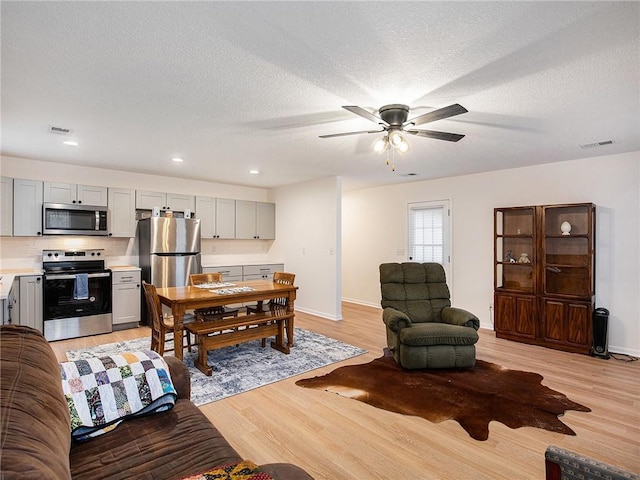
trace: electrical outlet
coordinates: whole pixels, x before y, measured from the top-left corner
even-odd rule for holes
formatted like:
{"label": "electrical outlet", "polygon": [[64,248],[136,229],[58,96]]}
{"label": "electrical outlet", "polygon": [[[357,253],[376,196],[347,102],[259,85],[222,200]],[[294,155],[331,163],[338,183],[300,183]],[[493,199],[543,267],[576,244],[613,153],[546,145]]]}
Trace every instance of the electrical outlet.
{"label": "electrical outlet", "polygon": [[404,256],[405,252],[404,249],[397,249],[396,251],[396,255],[399,256]]}
{"label": "electrical outlet", "polygon": [[334,255],[334,250],[333,248],[329,248],[329,255]]}

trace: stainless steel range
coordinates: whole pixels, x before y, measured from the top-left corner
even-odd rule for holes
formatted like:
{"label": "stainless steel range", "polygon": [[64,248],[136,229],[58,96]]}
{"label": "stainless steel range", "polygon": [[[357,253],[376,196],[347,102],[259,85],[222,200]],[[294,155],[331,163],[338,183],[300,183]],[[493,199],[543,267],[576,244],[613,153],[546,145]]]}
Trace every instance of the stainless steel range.
{"label": "stainless steel range", "polygon": [[93,249],[76,251],[43,250],[44,290],[44,337],[50,341],[112,332],[112,281],[111,272],[105,268],[104,249]]}

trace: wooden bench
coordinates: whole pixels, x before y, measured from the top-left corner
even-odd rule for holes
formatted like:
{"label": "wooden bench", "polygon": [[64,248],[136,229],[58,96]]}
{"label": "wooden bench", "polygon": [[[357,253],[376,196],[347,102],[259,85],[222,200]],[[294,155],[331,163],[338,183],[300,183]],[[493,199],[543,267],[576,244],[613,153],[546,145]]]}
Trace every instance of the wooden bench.
{"label": "wooden bench", "polygon": [[184,325],[186,329],[195,335],[198,348],[198,355],[194,365],[207,376],[211,376],[213,368],[207,364],[207,351],[258,339],[263,339],[275,335],[275,341],[271,343],[271,347],[286,354],[291,352],[284,340],[285,321],[294,317],[293,313],[278,312],[278,315],[273,315],[270,311],[248,315],[202,322],[196,322]]}

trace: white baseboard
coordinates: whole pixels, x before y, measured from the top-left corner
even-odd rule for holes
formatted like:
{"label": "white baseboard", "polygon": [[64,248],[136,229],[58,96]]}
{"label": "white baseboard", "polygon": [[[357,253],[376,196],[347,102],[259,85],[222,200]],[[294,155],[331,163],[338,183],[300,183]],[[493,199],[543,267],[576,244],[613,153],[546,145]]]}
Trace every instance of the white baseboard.
{"label": "white baseboard", "polygon": [[305,313],[323,318],[330,319],[328,320],[338,321],[342,320],[342,316],[338,317],[339,316],[329,314],[327,313],[301,307],[300,307],[296,305],[295,307],[295,311],[299,311]]}
{"label": "white baseboard", "polygon": [[342,302],[344,302],[356,304],[371,307],[378,309],[381,309],[381,305],[379,303],[375,303],[365,302],[360,300],[342,297]]}

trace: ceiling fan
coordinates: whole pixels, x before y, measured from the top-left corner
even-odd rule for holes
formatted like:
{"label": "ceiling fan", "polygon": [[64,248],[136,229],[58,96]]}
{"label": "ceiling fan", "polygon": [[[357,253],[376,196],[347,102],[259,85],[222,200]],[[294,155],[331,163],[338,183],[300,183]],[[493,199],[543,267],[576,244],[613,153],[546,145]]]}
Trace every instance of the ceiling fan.
{"label": "ceiling fan", "polygon": [[[402,153],[408,149],[408,145],[404,140],[403,133],[446,141],[457,142],[465,135],[429,130],[417,130],[412,127],[447,118],[468,112],[465,108],[458,104],[447,106],[407,120],[410,109],[408,106],[400,104],[391,104],[379,108],[379,117],[358,106],[343,106],[344,109],[380,125],[383,130],[371,130],[320,135],[320,138],[329,138],[343,136],[363,134],[387,132],[386,136],[374,145],[375,150],[381,152],[385,150],[390,146],[398,148]],[[401,147],[404,143],[405,147]]]}

